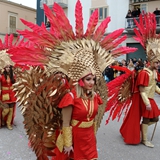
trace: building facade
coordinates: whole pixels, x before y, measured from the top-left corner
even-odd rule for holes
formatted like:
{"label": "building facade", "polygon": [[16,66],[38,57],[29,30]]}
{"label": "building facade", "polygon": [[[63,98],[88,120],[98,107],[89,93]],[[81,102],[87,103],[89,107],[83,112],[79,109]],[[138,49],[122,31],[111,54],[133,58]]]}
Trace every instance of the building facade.
{"label": "building facade", "polygon": [[17,31],[18,30],[22,30],[26,29],[26,26],[24,25],[23,24],[20,19],[22,19],[21,18],[31,22],[36,23],[36,10],[32,8],[19,4],[12,2],[4,0],[0,0],[0,19],[1,23],[0,28],[0,38],[3,39],[3,37],[7,34],[13,34],[15,37],[16,38],[18,34]]}

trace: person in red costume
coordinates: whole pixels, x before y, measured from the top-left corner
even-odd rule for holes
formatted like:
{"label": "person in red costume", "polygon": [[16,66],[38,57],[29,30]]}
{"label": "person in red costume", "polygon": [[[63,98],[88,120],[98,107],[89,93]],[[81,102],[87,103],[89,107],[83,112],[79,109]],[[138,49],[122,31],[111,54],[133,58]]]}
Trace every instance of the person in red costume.
{"label": "person in red costume", "polygon": [[73,90],[65,95],[62,99],[59,104],[59,108],[63,109],[62,110],[63,123],[62,126],[62,132],[64,139],[64,141],[63,152],[55,151],[57,156],[52,159],[59,159],[63,157],[72,157],[72,158],[77,160],[82,159],[94,159],[96,160],[98,157],[96,143],[94,119],[97,114],[98,110],[98,105],[102,104],[102,100],[98,94],[94,92],[94,88],[96,80],[95,74],[90,71],[92,70],[87,70],[82,74],[81,78],[78,83]]}
{"label": "person in red costume", "polygon": [[1,75],[0,76],[0,89],[1,87],[0,94],[0,99],[4,105],[5,106],[2,111],[2,125],[3,127],[6,123],[7,124],[7,128],[10,130],[14,129],[12,127],[12,125],[14,116],[14,112],[16,103],[16,99],[15,94],[13,90],[13,86],[12,86],[15,82],[15,78],[13,74],[13,71],[12,66],[8,65],[4,68],[3,74]]}
{"label": "person in red costume", "polygon": [[[107,92],[106,83],[102,76],[104,69],[112,64],[118,56],[136,51],[136,48],[124,47],[120,47],[120,45],[127,37],[126,35],[122,36],[124,29],[119,29],[105,36],[106,29],[110,21],[110,17],[107,17],[99,26],[98,21],[98,10],[95,10],[91,16],[86,30],[84,32],[82,6],[79,0],[77,0],[75,8],[75,19],[76,17],[75,33],[63,9],[55,2],[53,6],[53,11],[46,5],[44,3],[44,11],[52,27],[51,30],[45,30],[43,26],[38,26],[29,22],[22,20],[25,25],[31,27],[31,30],[20,31],[20,33],[24,38],[28,39],[26,44],[21,43],[19,46],[9,49],[8,53],[12,55],[11,58],[15,64],[20,63],[20,64],[37,66],[45,66],[47,70],[42,74],[36,67],[33,74],[25,73],[27,76],[22,74],[21,77],[24,80],[20,82],[24,88],[22,92],[19,83],[17,83],[17,88],[18,92],[16,94],[23,108],[24,124],[32,147],[35,152],[38,159],[48,159],[48,156],[56,156],[52,159],[64,160],[70,158],[74,158],[74,160],[91,159],[98,159],[93,125],[97,123],[96,131],[100,125],[101,121],[104,114],[107,100]],[[56,78],[54,74],[50,73],[51,71],[56,72],[60,72],[65,75],[66,75],[70,85],[67,90],[64,82],[62,84],[63,77]],[[100,95],[103,100],[101,107],[98,107],[102,102],[98,94]],[[70,87],[71,86],[75,86],[74,88]]]}
{"label": "person in red costume", "polygon": [[[145,15],[145,21],[142,20],[142,16],[142,14],[140,18],[141,19],[140,24],[145,23],[141,31],[139,31],[135,29],[135,32],[137,36],[136,40],[140,41],[144,48],[145,48],[148,59],[151,65],[146,68],[142,69],[141,68],[138,72],[137,78],[135,80],[135,85],[133,94],[132,99],[132,104],[130,109],[120,129],[120,132],[123,138],[124,138],[124,142],[128,144],[139,144],[141,141],[145,146],[153,148],[155,146],[148,140],[147,136],[148,132],[148,127],[153,124],[154,124],[159,120],[158,115],[159,117],[159,110],[157,105],[154,99],[154,96],[155,92],[159,94],[160,94],[160,88],[156,85],[157,83],[158,77],[157,75],[158,63],[160,60],[160,55],[159,48],[160,42],[159,35],[156,34],[155,25],[155,18],[153,14],[148,13],[148,14],[143,15],[144,17]],[[142,31],[143,32],[145,39],[140,36]],[[140,136],[140,133],[142,133],[142,136]],[[145,36],[145,35],[149,35],[150,36]],[[141,119],[142,117],[142,121],[141,123]],[[136,24],[138,23],[137,21]]]}

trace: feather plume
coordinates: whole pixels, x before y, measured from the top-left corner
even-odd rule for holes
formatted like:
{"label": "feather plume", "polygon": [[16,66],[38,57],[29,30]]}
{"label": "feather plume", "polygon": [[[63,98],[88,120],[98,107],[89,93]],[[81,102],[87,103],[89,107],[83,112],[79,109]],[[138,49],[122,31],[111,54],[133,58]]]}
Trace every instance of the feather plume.
{"label": "feather plume", "polygon": [[117,30],[116,30],[109,34],[100,42],[102,46],[104,46],[118,38],[120,36],[121,36],[124,30],[125,29],[119,29]]}
{"label": "feather plume", "polygon": [[74,39],[75,36],[71,25],[69,22],[68,18],[66,16],[66,14],[65,14],[63,9],[56,3],[54,3],[53,8],[54,13],[55,13],[57,18],[62,22],[63,22],[62,25],[63,25],[63,29],[64,29],[67,35],[70,39]]}
{"label": "feather plume", "polygon": [[117,57],[124,54],[132,53],[138,50],[136,49],[138,48],[125,47],[121,47],[119,48],[118,48],[114,50],[112,50],[111,54],[115,57]]}
{"label": "feather plume", "polygon": [[81,38],[83,35],[83,19],[82,10],[82,6],[79,0],[78,0],[76,4],[75,14],[76,20],[76,36],[77,38]]}
{"label": "feather plume", "polygon": [[98,21],[98,9],[96,9],[92,14],[89,21],[85,35],[85,37],[90,38],[93,34],[97,25]]}
{"label": "feather plume", "polygon": [[111,43],[106,44],[105,47],[106,50],[113,50],[111,49],[115,48],[125,40],[126,40],[127,36],[125,35],[120,38],[116,40]]}
{"label": "feather plume", "polygon": [[108,23],[110,22],[110,17],[107,17],[106,19],[102,21],[100,25],[95,32],[94,37],[93,35],[93,39],[97,42],[101,41],[102,37],[103,37],[107,27],[108,27]]}

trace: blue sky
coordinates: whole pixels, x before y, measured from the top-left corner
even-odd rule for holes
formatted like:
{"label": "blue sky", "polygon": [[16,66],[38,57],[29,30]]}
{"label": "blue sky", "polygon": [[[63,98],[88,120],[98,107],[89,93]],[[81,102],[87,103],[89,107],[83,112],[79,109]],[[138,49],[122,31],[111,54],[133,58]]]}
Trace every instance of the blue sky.
{"label": "blue sky", "polygon": [[20,4],[30,7],[37,9],[36,8],[37,0],[7,0],[10,1]]}

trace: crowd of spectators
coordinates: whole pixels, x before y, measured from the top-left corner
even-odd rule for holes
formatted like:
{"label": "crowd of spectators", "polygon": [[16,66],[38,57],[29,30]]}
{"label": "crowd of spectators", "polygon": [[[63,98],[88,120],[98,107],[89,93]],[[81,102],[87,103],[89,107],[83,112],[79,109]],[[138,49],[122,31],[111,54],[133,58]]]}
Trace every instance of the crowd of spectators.
{"label": "crowd of spectators", "polygon": [[[127,25],[128,23],[127,28],[134,28],[135,26],[134,20],[135,18],[138,22],[139,18],[139,14],[140,16],[141,12],[140,8],[134,8],[134,10],[133,11],[129,10],[128,11],[125,18],[127,19]],[[160,24],[160,11],[157,7],[154,12],[153,10],[154,15],[155,13],[157,25],[158,27]]]}
{"label": "crowd of spectators", "polygon": [[132,58],[127,61],[123,59],[124,60],[118,61],[117,61],[110,66],[106,68],[104,72],[103,71],[104,78],[106,81],[107,82],[108,82],[125,73],[122,71],[118,71],[111,67],[115,65],[118,66],[125,67],[132,71],[132,70],[136,69],[138,63],[143,63],[144,65],[144,67],[148,67],[148,62],[147,60],[143,60],[140,58],[138,59],[134,58],[132,59]]}

